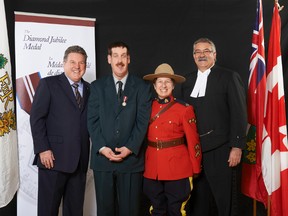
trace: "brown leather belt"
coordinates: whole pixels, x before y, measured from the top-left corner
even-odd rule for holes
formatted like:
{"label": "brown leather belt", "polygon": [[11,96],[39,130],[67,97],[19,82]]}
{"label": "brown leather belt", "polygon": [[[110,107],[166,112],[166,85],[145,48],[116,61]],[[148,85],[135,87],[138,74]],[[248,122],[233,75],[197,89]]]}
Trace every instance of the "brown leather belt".
{"label": "brown leather belt", "polygon": [[171,147],[175,147],[176,146],[185,144],[186,142],[184,138],[185,137],[180,137],[182,138],[172,139],[174,140],[164,141],[158,140],[157,142],[153,142],[148,140],[148,146],[149,146],[159,149]]}

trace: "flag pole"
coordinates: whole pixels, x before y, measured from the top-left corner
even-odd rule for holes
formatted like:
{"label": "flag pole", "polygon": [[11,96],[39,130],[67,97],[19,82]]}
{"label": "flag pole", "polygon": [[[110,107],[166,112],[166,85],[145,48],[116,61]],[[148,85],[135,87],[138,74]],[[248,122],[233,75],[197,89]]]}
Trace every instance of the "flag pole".
{"label": "flag pole", "polygon": [[275,0],[275,4],[277,5],[279,13],[283,8],[284,8],[284,6],[280,6],[280,3],[279,5],[278,0]]}
{"label": "flag pole", "polygon": [[271,208],[271,204],[270,206],[271,202],[270,196],[268,196],[268,200],[267,209],[267,216],[270,216]]}
{"label": "flag pole", "polygon": [[256,199],[253,199],[253,216],[257,216],[257,203]]}

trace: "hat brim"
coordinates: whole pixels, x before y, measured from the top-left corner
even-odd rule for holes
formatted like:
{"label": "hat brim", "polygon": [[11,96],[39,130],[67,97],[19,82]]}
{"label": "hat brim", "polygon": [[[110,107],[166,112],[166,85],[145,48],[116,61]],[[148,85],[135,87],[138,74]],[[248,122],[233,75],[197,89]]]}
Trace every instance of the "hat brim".
{"label": "hat brim", "polygon": [[176,83],[181,83],[185,82],[186,78],[185,80],[185,77],[178,75],[174,75],[176,74],[172,75],[167,73],[160,73],[158,74],[149,74],[144,76],[143,78],[144,80],[153,81],[157,78],[162,77],[169,78],[173,79]]}

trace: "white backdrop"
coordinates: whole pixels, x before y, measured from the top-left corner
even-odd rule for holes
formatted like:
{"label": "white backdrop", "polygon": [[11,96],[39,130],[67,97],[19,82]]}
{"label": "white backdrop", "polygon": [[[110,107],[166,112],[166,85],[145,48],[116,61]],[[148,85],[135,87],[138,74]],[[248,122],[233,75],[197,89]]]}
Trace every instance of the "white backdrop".
{"label": "white backdrop", "polygon": [[[17,126],[19,153],[20,175],[20,188],[18,192],[17,203],[17,216],[37,216],[37,209],[38,171],[36,166],[32,166],[34,156],[32,139],[29,121],[30,108],[39,79],[48,76],[56,75],[63,72],[63,56],[66,48],[72,45],[78,45],[82,47],[86,50],[88,56],[87,63],[87,69],[83,79],[90,82],[96,79],[95,36],[95,25],[96,19],[42,14],[15,12],[15,45],[16,67],[16,92]],[[88,169],[84,209],[84,216],[96,216],[96,205],[94,183],[92,171]]]}

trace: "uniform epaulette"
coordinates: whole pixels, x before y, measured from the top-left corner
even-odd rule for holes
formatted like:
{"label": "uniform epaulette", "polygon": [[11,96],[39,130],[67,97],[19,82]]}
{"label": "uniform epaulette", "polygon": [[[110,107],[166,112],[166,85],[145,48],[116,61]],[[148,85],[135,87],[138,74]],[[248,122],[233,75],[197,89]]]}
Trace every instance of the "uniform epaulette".
{"label": "uniform epaulette", "polygon": [[188,106],[190,105],[184,101],[177,98],[174,98],[174,101],[183,105],[187,107]]}

